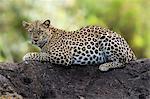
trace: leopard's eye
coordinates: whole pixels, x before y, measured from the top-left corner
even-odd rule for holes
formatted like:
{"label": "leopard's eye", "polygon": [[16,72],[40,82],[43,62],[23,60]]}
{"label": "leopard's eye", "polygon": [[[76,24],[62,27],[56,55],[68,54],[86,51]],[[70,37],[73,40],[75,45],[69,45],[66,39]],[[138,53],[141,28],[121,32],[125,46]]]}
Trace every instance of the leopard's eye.
{"label": "leopard's eye", "polygon": [[40,31],[37,31],[37,34],[40,34]]}
{"label": "leopard's eye", "polygon": [[42,32],[44,31],[40,30],[41,33],[44,33]]}
{"label": "leopard's eye", "polygon": [[32,30],[27,31],[30,33],[31,33],[34,31]]}

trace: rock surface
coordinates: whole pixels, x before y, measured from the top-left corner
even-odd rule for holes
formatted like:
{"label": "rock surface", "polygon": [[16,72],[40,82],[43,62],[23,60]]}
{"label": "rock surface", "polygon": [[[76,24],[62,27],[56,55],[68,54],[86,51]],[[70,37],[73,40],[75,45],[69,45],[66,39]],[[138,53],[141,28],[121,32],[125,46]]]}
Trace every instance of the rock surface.
{"label": "rock surface", "polygon": [[141,59],[136,61],[128,63],[125,68],[119,69],[114,69],[107,72],[102,72],[98,70],[98,66],[72,66],[68,67],[60,66],[53,65],[49,63],[42,63],[35,61],[31,61],[27,63],[21,62],[23,63],[0,63],[0,92],[2,95],[3,87],[6,84],[12,87],[15,92],[21,95],[26,99],[150,99],[150,59]]}

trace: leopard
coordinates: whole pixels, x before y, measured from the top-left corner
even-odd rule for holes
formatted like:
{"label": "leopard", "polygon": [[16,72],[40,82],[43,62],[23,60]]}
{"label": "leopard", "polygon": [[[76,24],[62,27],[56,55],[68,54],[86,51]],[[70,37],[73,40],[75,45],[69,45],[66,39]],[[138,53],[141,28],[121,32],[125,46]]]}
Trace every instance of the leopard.
{"label": "leopard", "polygon": [[79,65],[93,65],[98,66],[99,71],[107,71],[110,69],[121,68],[125,67],[126,64],[137,59],[134,53],[130,47],[129,46],[126,40],[119,34],[107,28],[97,25],[90,25],[84,26],[79,29],[71,31],[67,31],[62,29],[60,29],[52,25],[50,20],[48,19],[43,21],[39,20],[36,20],[31,22],[23,21],[22,24],[24,28],[28,33],[31,39],[31,43],[34,45],[38,46],[40,48],[40,52],[32,52],[28,53],[23,57],[23,61],[38,61],[42,62],[44,61],[49,62],[53,64],[64,65],[62,66]]}

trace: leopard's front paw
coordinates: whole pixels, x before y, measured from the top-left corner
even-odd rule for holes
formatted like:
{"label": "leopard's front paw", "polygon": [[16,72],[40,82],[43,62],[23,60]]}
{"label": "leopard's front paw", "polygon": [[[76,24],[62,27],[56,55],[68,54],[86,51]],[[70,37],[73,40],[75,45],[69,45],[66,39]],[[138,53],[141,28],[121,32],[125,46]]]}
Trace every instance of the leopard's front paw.
{"label": "leopard's front paw", "polygon": [[23,56],[22,60],[23,58],[23,61],[27,61],[32,60],[31,55],[32,54],[28,53],[24,56]]}

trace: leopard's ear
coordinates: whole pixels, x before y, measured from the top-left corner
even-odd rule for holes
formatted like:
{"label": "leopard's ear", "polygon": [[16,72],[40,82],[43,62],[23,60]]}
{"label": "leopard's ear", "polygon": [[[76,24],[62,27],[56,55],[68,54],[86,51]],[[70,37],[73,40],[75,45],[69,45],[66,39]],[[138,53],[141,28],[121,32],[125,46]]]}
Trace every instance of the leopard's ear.
{"label": "leopard's ear", "polygon": [[28,29],[30,25],[31,24],[25,21],[23,21],[22,24],[25,29]]}
{"label": "leopard's ear", "polygon": [[47,21],[44,21],[43,25],[46,29],[47,28],[50,26],[50,20],[46,20]]}

